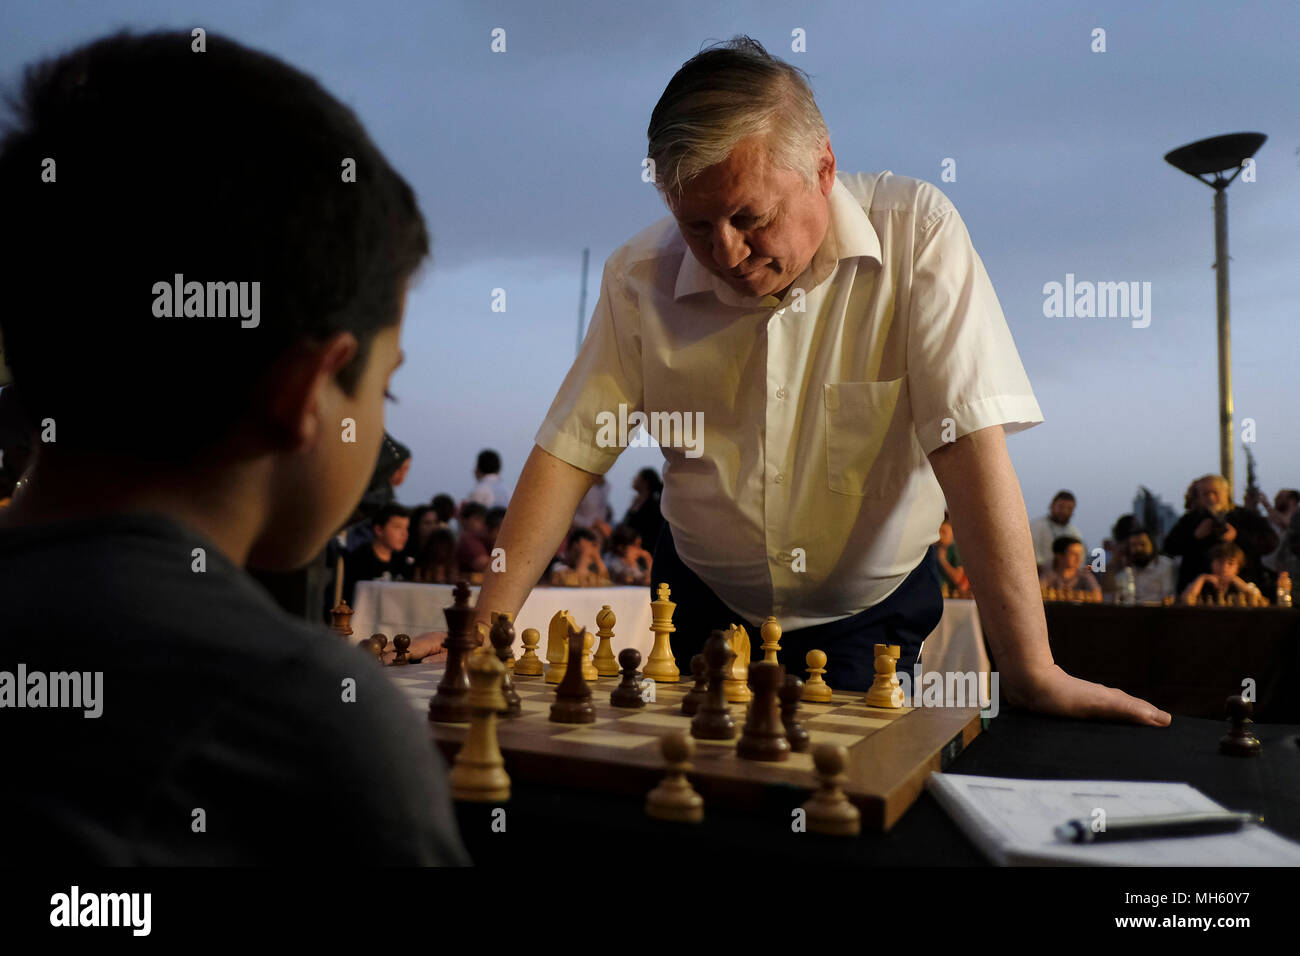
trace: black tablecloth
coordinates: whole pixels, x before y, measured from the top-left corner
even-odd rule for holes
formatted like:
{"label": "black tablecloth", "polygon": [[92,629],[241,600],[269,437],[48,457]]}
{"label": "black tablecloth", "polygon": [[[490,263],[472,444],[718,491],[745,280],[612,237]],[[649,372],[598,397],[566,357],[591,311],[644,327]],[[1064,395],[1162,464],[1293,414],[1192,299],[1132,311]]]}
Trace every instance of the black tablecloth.
{"label": "black tablecloth", "polygon": [[1249,609],[1206,607],[1126,607],[1052,602],[1045,606],[1051,650],[1057,663],[1071,675],[1121,688],[1172,713],[1211,718],[1223,715],[1225,697],[1243,692],[1243,679],[1254,679],[1257,722],[1300,723],[1300,609],[1263,608]]}
{"label": "black tablecloth", "polygon": [[[460,822],[470,852],[481,865],[505,865],[603,847],[631,865],[640,858],[649,867],[671,866],[678,859],[685,870],[708,859],[768,866],[773,862],[860,865],[979,865],[986,862],[929,794],[923,794],[891,832],[844,839],[792,832],[789,801],[734,811],[705,808],[705,823],[696,826],[662,823],[646,817],[639,801],[565,788],[558,780],[554,786],[516,785],[505,814],[505,833],[492,831],[491,808],[460,804]],[[1275,832],[1300,842],[1300,726],[1257,725],[1264,749],[1258,758],[1233,758],[1218,754],[1216,744],[1228,726],[1223,721],[1176,717],[1171,727],[1160,729],[1051,718],[1005,709],[950,767],[949,772],[1024,778],[1136,780],[1188,783],[1230,809],[1261,813]]]}

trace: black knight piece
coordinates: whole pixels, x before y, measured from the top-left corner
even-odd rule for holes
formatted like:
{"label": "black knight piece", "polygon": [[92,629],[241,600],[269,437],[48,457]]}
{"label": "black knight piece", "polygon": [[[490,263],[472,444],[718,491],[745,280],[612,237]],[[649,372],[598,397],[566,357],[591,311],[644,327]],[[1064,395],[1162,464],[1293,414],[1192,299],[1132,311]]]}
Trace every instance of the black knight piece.
{"label": "black knight piece", "polygon": [[521,700],[513,684],[511,671],[507,664],[511,657],[515,634],[511,619],[503,614],[496,617],[489,633],[489,639],[497,657],[504,667],[501,689],[506,706],[498,713],[507,718],[516,718],[522,715]]}

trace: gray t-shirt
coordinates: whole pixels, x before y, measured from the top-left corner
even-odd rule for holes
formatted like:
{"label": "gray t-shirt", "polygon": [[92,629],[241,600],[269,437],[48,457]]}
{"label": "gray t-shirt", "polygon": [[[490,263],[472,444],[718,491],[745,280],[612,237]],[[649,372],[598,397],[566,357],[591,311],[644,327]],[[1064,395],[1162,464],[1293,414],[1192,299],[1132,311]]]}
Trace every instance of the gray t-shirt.
{"label": "gray t-shirt", "polygon": [[[445,764],[409,704],[365,652],[285,614],[254,581],[197,534],[159,515],[123,515],[24,528],[0,528],[0,830],[0,864],[208,865],[241,864],[466,864],[447,785]],[[87,708],[15,707],[17,693],[32,703],[39,674],[101,672],[99,700]],[[194,548],[202,549],[207,568],[199,572]],[[21,665],[26,688],[16,687]]]}

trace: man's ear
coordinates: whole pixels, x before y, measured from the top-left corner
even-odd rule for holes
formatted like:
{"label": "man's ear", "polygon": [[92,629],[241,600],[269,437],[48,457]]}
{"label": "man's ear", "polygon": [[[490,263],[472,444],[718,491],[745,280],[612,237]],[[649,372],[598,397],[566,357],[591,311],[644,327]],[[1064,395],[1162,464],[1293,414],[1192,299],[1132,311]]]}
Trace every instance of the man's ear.
{"label": "man's ear", "polygon": [[828,196],[832,190],[834,185],[837,166],[834,154],[828,138],[824,145],[818,161],[818,178],[820,190],[824,196]]}

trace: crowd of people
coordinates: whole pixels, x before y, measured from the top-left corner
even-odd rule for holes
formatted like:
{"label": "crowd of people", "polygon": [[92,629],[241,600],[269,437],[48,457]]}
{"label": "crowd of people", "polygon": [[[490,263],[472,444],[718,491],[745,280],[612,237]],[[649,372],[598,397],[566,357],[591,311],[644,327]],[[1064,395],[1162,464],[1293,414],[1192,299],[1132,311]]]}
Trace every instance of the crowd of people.
{"label": "crowd of people", "polygon": [[[343,582],[340,596],[351,606],[358,581],[381,580],[447,584],[462,580],[478,584],[493,565],[497,537],[510,496],[501,476],[501,458],[495,450],[482,450],[475,463],[475,486],[459,503],[449,494],[436,494],[429,503],[407,508],[397,502],[395,488],[401,485],[410,469],[410,452],[394,441],[399,461],[386,484],[386,500],[378,501],[368,517],[348,528],[343,554]],[[608,484],[603,476],[599,477],[576,511],[573,525],[538,584],[560,586],[649,585],[653,548],[663,522],[660,506],[662,482],[655,468],[640,470],[631,485],[635,496],[621,522],[614,524]]]}
{"label": "crowd of people", "polygon": [[[1300,491],[1285,488],[1271,498],[1257,488],[1248,489],[1240,506],[1230,500],[1228,483],[1221,475],[1208,474],[1193,481],[1185,493],[1184,513],[1162,538],[1158,529],[1144,527],[1136,514],[1125,514],[1113,523],[1110,537],[1090,553],[1078,528],[1072,522],[1077,500],[1073,493],[1063,489],[1052,498],[1047,513],[1029,522],[1043,592],[1073,593],[1089,599],[1148,604],[1158,603],[1217,604],[1237,596],[1250,605],[1289,600],[1290,582],[1300,571],[1300,522],[1291,520],[1300,508]],[[944,597],[965,598],[973,597],[946,514],[933,550]]]}

